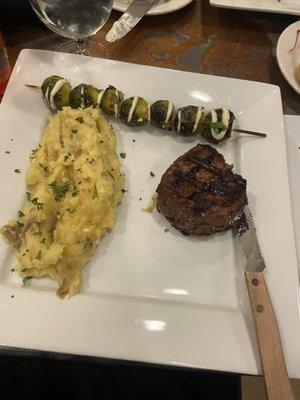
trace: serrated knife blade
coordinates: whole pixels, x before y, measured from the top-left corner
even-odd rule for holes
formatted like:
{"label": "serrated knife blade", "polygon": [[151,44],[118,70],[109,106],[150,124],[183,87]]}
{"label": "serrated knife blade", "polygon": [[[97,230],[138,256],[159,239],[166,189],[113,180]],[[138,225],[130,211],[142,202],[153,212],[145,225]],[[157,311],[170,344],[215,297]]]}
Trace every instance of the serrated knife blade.
{"label": "serrated knife blade", "polygon": [[247,221],[248,229],[243,231],[240,235],[240,241],[243,252],[246,258],[245,271],[256,272],[263,272],[266,268],[265,262],[263,258],[257,237],[256,230],[254,223],[249,206],[246,206],[244,212]]}
{"label": "serrated knife blade", "polygon": [[[245,272],[245,277],[251,308],[256,330],[265,385],[268,400],[295,400],[295,398],[289,378],[284,356],[279,328],[276,318],[271,299],[269,295],[263,272],[265,271],[266,267],[260,248],[257,237],[254,223],[249,206],[246,206],[244,212],[247,224],[242,221],[240,225],[242,229],[239,233],[239,237],[241,246],[246,259]],[[243,226],[246,225],[246,230]]]}
{"label": "serrated knife blade", "polygon": [[123,37],[138,23],[151,7],[157,0],[133,0],[132,2],[118,21],[115,22],[110,30],[106,36],[106,41],[113,42]]}

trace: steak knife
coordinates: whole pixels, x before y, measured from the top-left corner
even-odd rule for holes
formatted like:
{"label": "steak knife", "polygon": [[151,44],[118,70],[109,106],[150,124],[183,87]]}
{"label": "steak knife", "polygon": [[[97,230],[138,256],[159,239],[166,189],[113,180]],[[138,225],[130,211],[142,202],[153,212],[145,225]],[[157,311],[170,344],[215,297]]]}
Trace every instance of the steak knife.
{"label": "steak knife", "polygon": [[263,272],[267,269],[258,242],[255,228],[249,207],[248,205],[245,209],[245,215],[248,225],[248,229],[242,231],[239,236],[242,249],[246,259],[245,278],[251,306],[252,313],[255,324],[256,331],[260,353],[266,391],[268,400],[295,400],[294,395],[288,375],[281,341],[279,329],[276,318],[266,284]]}
{"label": "steak knife", "polygon": [[123,37],[138,23],[151,7],[157,0],[133,0],[132,2],[118,21],[115,22],[110,30],[106,36],[106,41],[113,42]]}

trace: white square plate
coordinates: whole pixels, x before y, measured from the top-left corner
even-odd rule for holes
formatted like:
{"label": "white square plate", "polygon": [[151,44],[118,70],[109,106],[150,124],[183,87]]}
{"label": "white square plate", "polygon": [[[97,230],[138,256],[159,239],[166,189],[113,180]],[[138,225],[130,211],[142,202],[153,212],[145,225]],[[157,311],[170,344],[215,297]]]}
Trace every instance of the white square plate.
{"label": "white square plate", "polygon": [[[187,238],[171,228],[162,215],[145,213],[140,209],[148,205],[163,172],[177,157],[196,144],[197,140],[189,140],[148,127],[134,130],[112,120],[118,137],[119,152],[126,152],[126,158],[122,160],[127,181],[125,198],[118,210],[117,223],[111,234],[106,235],[92,261],[85,269],[82,292],[69,300],[62,301],[55,296],[55,285],[47,280],[35,281],[23,289],[19,280],[10,270],[14,262],[8,247],[1,242],[0,305],[0,345],[89,355],[248,373],[256,373],[260,371],[255,338],[243,279],[241,256],[237,240],[231,232],[208,239]],[[81,82],[91,83],[100,88],[113,84],[129,96],[139,94],[151,101],[167,98],[179,106],[190,104],[202,104],[207,108],[225,104],[235,112],[240,127],[269,133],[267,139],[240,137],[230,141],[220,148],[228,162],[233,162],[236,170],[248,180],[248,195],[255,218],[268,269],[266,277],[282,333],[290,373],[295,376],[299,373],[300,343],[297,266],[291,212],[280,92],[278,87],[265,84],[170,70],[45,51],[24,50],[18,59],[0,108],[1,136],[0,181],[2,185],[0,224],[14,216],[21,205],[25,194],[24,174],[27,168],[30,149],[36,146],[45,126],[49,113],[38,93],[25,87],[25,83],[40,84],[45,77],[54,74],[65,76],[75,85]],[[21,168],[21,174],[13,173],[16,168]]]}
{"label": "white square plate", "polygon": [[300,4],[299,0],[283,0],[279,2],[276,0],[210,0],[210,4],[213,6],[227,8],[240,9],[254,11],[268,12],[297,15],[300,15]]}

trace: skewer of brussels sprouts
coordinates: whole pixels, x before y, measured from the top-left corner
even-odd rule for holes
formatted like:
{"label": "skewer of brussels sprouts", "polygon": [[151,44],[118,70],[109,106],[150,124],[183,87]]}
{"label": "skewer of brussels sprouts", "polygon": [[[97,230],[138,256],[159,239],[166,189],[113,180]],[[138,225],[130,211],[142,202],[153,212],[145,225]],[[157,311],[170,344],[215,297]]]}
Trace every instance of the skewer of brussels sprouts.
{"label": "skewer of brussels sprouts", "polygon": [[189,105],[181,108],[176,111],[174,104],[167,100],[159,100],[150,105],[146,100],[138,96],[132,97],[124,100],[124,94],[113,86],[109,86],[103,90],[83,83],[72,89],[68,80],[57,75],[53,75],[45,79],[40,88],[33,85],[25,85],[32,88],[41,89],[44,99],[51,109],[54,111],[68,105],[74,108],[99,107],[107,114],[119,118],[125,124],[132,127],[143,125],[149,122],[153,125],[165,130],[174,130],[180,135],[184,136],[201,135],[208,141],[212,143],[219,143],[231,137],[232,131],[263,137],[267,135],[263,133],[239,129],[233,127],[235,117],[232,111],[224,107],[223,108],[211,109],[205,117],[204,107]]}

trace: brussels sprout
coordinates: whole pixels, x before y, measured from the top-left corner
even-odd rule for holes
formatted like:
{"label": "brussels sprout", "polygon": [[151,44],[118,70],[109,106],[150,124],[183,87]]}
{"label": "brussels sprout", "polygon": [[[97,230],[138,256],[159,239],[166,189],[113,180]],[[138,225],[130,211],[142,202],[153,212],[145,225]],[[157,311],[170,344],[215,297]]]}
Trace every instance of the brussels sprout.
{"label": "brussels sprout", "polygon": [[42,84],[41,88],[44,98],[46,102],[52,110],[56,110],[69,105],[69,98],[71,90],[71,85],[67,80],[62,77],[54,75],[45,79]]}
{"label": "brussels sprout", "polygon": [[91,85],[87,85],[83,83],[74,88],[71,92],[70,95],[70,106],[75,109],[80,108],[97,107],[97,102],[100,91],[98,89]]}
{"label": "brussels sprout", "polygon": [[104,90],[101,100],[100,104],[100,108],[106,113],[113,116],[117,117],[119,114],[120,105],[124,98],[124,96],[122,92],[118,90],[113,86],[110,86]]}
{"label": "brussels sprout", "polygon": [[216,109],[211,109],[207,115],[205,119],[205,128],[203,133],[203,137],[208,141],[212,143],[218,143],[230,137],[231,135],[233,125],[235,118],[234,113],[226,108],[220,108]]}
{"label": "brussels sprout", "polygon": [[191,105],[188,106],[180,108],[177,112],[175,117],[174,124],[174,130],[180,135],[185,136],[189,136],[203,133],[205,116],[204,115],[204,108],[200,106],[199,107]]}
{"label": "brussels sprout", "polygon": [[148,102],[141,97],[136,96],[125,100],[121,103],[120,110],[120,114],[119,114],[121,121],[125,124],[129,126],[137,126],[145,124],[148,120]]}
{"label": "brussels sprout", "polygon": [[150,122],[154,125],[159,127],[163,129],[167,129],[172,130],[175,116],[176,112],[174,104],[167,100],[158,100],[151,105],[150,110],[149,116]]}

